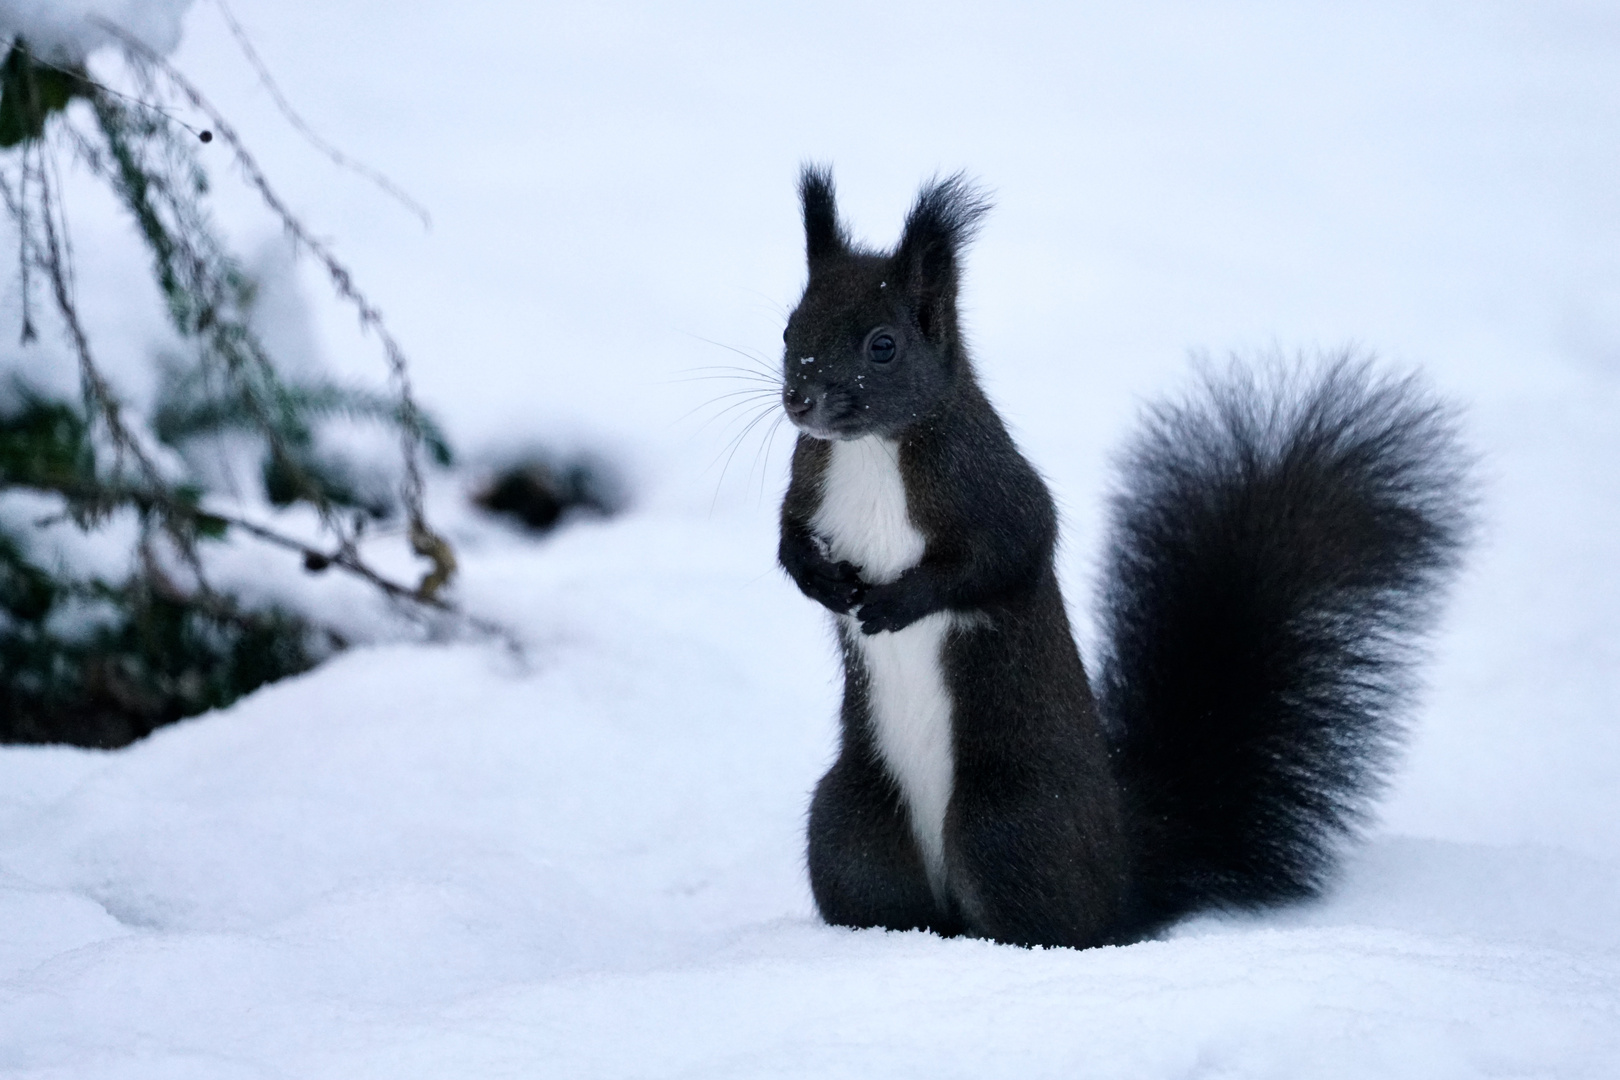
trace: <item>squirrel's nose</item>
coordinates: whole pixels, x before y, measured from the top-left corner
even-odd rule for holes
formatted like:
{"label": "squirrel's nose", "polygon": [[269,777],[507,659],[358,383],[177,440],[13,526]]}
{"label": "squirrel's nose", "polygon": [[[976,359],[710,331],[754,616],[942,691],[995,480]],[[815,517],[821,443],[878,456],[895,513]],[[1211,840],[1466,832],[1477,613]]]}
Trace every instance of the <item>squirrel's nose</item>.
{"label": "squirrel's nose", "polygon": [[807,396],[801,396],[789,394],[784,394],[783,401],[784,408],[790,418],[802,418],[813,410],[813,401]]}

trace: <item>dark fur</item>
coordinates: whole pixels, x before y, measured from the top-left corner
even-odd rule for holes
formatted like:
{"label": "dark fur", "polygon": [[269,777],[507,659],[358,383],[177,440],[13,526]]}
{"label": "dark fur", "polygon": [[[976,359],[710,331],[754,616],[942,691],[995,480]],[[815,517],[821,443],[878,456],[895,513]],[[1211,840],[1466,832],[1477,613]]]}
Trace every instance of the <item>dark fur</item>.
{"label": "dark fur", "polygon": [[1128,450],[1113,510],[1102,607],[1106,654],[1099,682],[1133,826],[1135,915],[1150,927],[1208,906],[1248,908],[1311,896],[1328,880],[1340,844],[1364,818],[1400,739],[1399,710],[1409,696],[1416,642],[1432,620],[1440,587],[1454,568],[1467,525],[1464,467],[1451,415],[1410,380],[1377,380],[1364,365],[1341,359],[1306,379],[1274,372],[1264,382],[1235,370],[1222,382],[1207,376],[1201,395],[1185,404],[1158,408]]}
{"label": "dark fur", "polygon": [[[1129,454],[1116,511],[1103,618],[1109,636],[1100,715],[1072,635],[1053,567],[1057,520],[1050,494],[978,387],[957,323],[960,254],[988,205],[959,175],[925,187],[892,254],[856,248],[839,222],[829,173],[807,167],[801,182],[810,281],[785,330],[784,406],[801,429],[782,515],[781,563],[806,594],[836,613],[854,612],[863,635],[901,629],[937,610],[974,616],[947,636],[942,664],[953,703],[954,788],[945,821],[946,897],[932,894],[899,791],[874,747],[866,673],[849,629],[840,627],[846,680],[840,757],[815,790],[808,827],[810,880],[820,912],[830,923],[966,933],[1014,943],[1084,946],[1128,940],[1200,907],[1257,905],[1311,894],[1322,884],[1339,840],[1354,826],[1388,759],[1416,636],[1425,627],[1464,530],[1457,448],[1448,418],[1410,383],[1375,382],[1362,367],[1341,362],[1295,393],[1240,377],[1210,387],[1205,401],[1158,411]],[[864,582],[858,566],[830,560],[812,531],[832,439],[870,434],[896,439],[909,516],[927,543],[922,562],[887,585]],[[893,359],[876,362],[872,342],[879,333],[893,340]]]}

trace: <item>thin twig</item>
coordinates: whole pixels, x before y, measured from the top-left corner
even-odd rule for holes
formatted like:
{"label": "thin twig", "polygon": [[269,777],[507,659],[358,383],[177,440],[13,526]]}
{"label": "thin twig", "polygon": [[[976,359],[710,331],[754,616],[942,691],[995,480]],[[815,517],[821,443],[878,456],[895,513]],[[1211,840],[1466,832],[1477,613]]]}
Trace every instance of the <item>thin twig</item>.
{"label": "thin twig", "polygon": [[329,563],[365,580],[393,599],[428,607],[450,616],[482,634],[499,640],[514,652],[523,652],[522,643],[509,629],[493,621],[469,613],[439,596],[423,596],[418,590],[389,579],[372,569],[361,560],[351,544],[345,544],[335,551],[326,552],[267,527],[237,516],[208,511],[207,516],[214,517],[263,541],[301,554],[308,565],[323,566]]}
{"label": "thin twig", "polygon": [[[370,301],[356,286],[348,269],[296,218],[274,190],[234,130],[183,75],[116,26],[107,28],[123,41],[137,73],[160,72],[172,89],[212,121],[246,178],[297,245],[316,255],[340,297],[358,311],[362,328],[375,331],[383,344],[397,401],[405,475],[400,488],[407,516],[405,531],[414,552],[431,560],[432,568],[414,589],[373,570],[358,553],[359,532],[350,533],[323,499],[316,502],[323,526],[333,534],[335,550],[324,550],[237,515],[204,511],[172,489],[136,434],[123,419],[121,402],[98,368],[74,301],[71,255],[53,159],[47,156],[42,139],[20,148],[21,174],[16,192],[0,175],[0,193],[19,225],[22,266],[43,269],[79,363],[86,408],[104,426],[118,459],[132,458],[139,481],[135,488],[120,480],[62,487],[75,516],[95,516],[119,505],[136,507],[144,521],[159,524],[194,574],[200,596],[213,598],[196,549],[196,538],[210,527],[235,526],[256,539],[300,554],[312,570],[335,565],[416,612],[436,611],[521,653],[522,646],[513,633],[495,622],[466,613],[439,594],[456,565],[450,546],[427,526],[422,504],[423,482],[419,457],[427,427],[413,397],[405,354]],[[130,207],[138,216],[163,210],[177,216],[175,235],[155,248],[164,274],[177,270],[181,287],[196,291],[202,312],[176,312],[182,334],[190,329],[222,338],[214,345],[241,378],[251,377],[236,364],[250,363],[276,386],[274,367],[252,334],[234,336],[211,312],[225,311],[232,302],[215,279],[213,265],[217,258],[202,227],[168,180],[149,180],[155,201]],[[182,123],[157,106],[92,83],[110,96],[91,95],[98,110],[106,110],[114,96],[148,109],[168,123]],[[122,167],[121,160],[109,163],[69,124],[69,136],[95,172]],[[276,446],[276,425],[257,409],[255,417]],[[157,565],[147,535],[140,549],[153,568]],[[108,138],[117,124],[103,125]],[[137,204],[150,198],[137,192]]]}
{"label": "thin twig", "polygon": [[86,85],[95,91],[120,98],[162,116],[170,122],[184,128],[203,142],[211,141],[212,134],[194,127],[159,105],[116,89],[90,77],[85,70],[54,63],[28,50],[28,58],[31,64],[58,72]]}
{"label": "thin twig", "polygon": [[[92,105],[113,162],[108,166],[99,150],[71,126],[65,131],[84,162],[119,192],[158,260],[159,281],[170,300],[172,319],[182,336],[205,336],[213,353],[222,359],[227,369],[243,386],[242,399],[269,444],[274,459],[306,481],[301,485],[325,524],[335,535],[344,536],[345,526],[319,484],[312,481],[286,445],[280,426],[268,413],[259,393],[248,387],[254,377],[247,369],[251,364],[267,391],[275,395],[281,383],[276,368],[247,324],[226,314],[239,301],[224,284],[230,277],[219,269],[230,262],[217,248],[199,210],[178,196],[174,179],[150,177],[125,135],[130,125],[119,104],[98,91],[92,95]],[[200,311],[189,312],[175,305],[175,291],[200,304]],[[168,228],[159,213],[159,203],[165,205],[174,225]],[[180,146],[171,143],[167,148],[171,161]],[[141,98],[118,96],[149,108]],[[137,67],[149,87],[150,73]]]}
{"label": "thin twig", "polygon": [[241,50],[285,120],[312,145],[340,167],[354,172],[370,181],[401,204],[421,220],[425,228],[431,229],[432,221],[429,212],[379,171],[352,159],[315,133],[290,104],[255,49],[245,31],[224,0],[215,0],[218,9]]}
{"label": "thin twig", "polygon": [[[162,486],[113,486],[67,482],[56,483],[49,489],[71,501],[108,500],[155,512],[161,518],[186,522],[194,532],[207,525],[234,527],[264,542],[298,554],[313,571],[334,566],[368,582],[393,600],[408,602],[406,610],[424,606],[458,620],[482,634],[498,639],[515,651],[522,652],[522,644],[510,630],[490,620],[470,614],[441,597],[422,597],[414,588],[386,577],[365,563],[350,542],[341,543],[336,550],[327,551],[268,526],[230,512],[203,508],[177,498]],[[50,517],[36,522],[40,527],[54,522]]]}
{"label": "thin twig", "polygon": [[[51,179],[41,167],[36,178],[41,198],[41,221],[45,246],[40,262],[51,283],[58,311],[62,317],[79,362],[82,386],[93,415],[100,415],[119,456],[126,454],[133,458],[147,483],[159,488],[165,483],[160,471],[122,419],[121,404],[95,363],[88,339],[79,320],[65,264],[64,244],[55,218],[61,213],[60,204],[53,194]],[[174,518],[163,514],[161,520],[185,563],[193,573],[201,591],[209,591],[206,574],[190,536],[175,526]],[[60,227],[65,229],[65,218]]]}
{"label": "thin twig", "polygon": [[402,448],[406,472],[400,490],[409,523],[412,549],[434,563],[434,570],[424,576],[420,590],[431,592],[444,585],[455,568],[449,545],[427,526],[422,506],[423,484],[419,457],[422,428],[411,385],[404,351],[385,326],[381,313],[356,286],[350,271],[323,242],[311,234],[280,198],[234,129],[193,83],[158,54],[111,22],[97,21],[121,40],[132,55],[145,61],[151,69],[161,72],[192,106],[209,117],[220,139],[229,146],[246,179],[296,243],[310,252],[325,269],[336,293],[357,311],[362,329],[375,332],[383,346],[395,392],[399,396]]}

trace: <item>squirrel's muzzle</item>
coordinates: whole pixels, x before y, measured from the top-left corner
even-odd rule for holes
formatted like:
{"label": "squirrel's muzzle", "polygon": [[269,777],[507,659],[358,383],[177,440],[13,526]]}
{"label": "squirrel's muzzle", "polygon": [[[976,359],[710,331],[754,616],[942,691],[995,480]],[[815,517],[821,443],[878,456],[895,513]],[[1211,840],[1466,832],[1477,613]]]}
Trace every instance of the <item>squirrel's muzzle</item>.
{"label": "squirrel's muzzle", "polygon": [[807,418],[814,408],[814,403],[808,395],[795,394],[788,392],[783,394],[783,407],[790,419],[796,422]]}

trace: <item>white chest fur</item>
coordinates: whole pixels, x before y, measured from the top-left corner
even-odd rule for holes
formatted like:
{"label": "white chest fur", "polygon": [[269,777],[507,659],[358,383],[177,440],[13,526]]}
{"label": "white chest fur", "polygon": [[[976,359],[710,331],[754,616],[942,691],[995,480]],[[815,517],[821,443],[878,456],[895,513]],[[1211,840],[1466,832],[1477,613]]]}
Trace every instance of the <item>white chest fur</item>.
{"label": "white chest fur", "polygon": [[[941,649],[955,618],[950,612],[936,612],[897,632],[863,635],[855,618],[840,615],[864,662],[869,683],[869,701],[878,751],[908,805],[913,831],[936,895],[943,890],[943,820],[952,793],[954,764],[951,728],[952,701],[943,677]],[[855,563],[870,584],[888,584],[922,559],[926,542],[910,520],[896,443],[872,436],[833,444],[813,529],[827,542],[831,558]]]}

